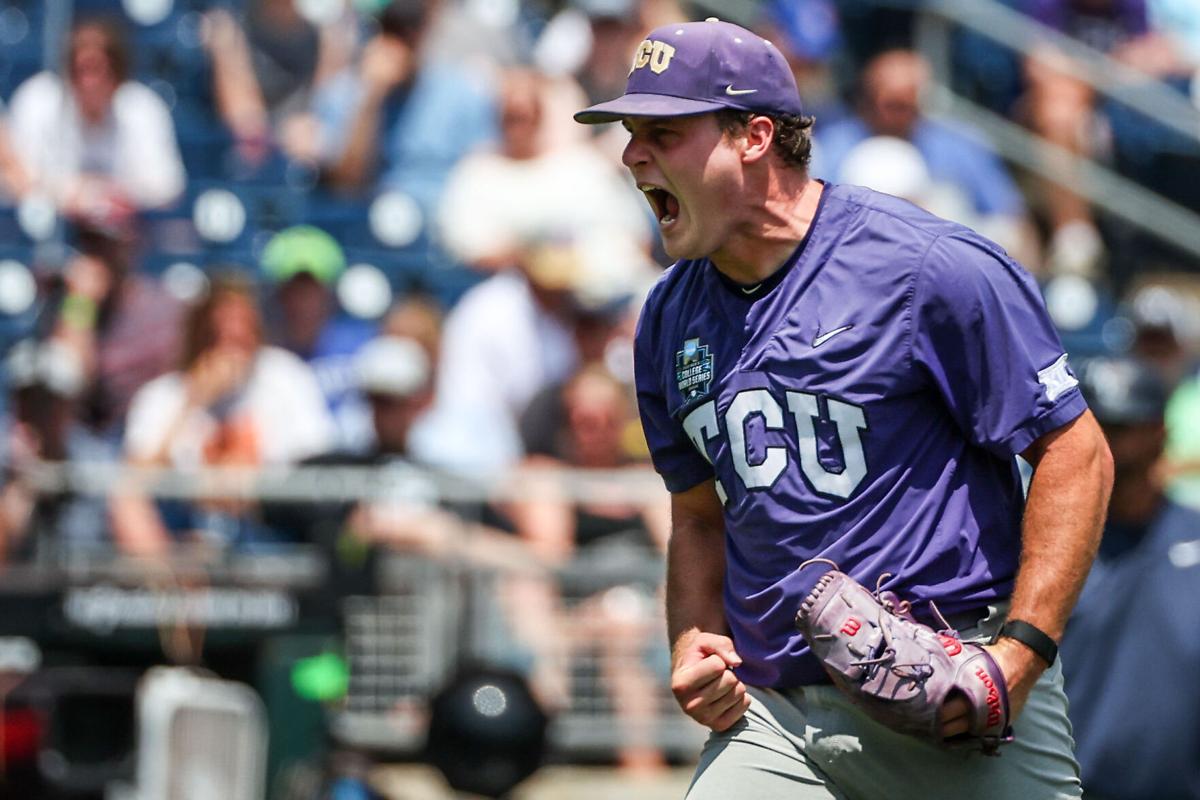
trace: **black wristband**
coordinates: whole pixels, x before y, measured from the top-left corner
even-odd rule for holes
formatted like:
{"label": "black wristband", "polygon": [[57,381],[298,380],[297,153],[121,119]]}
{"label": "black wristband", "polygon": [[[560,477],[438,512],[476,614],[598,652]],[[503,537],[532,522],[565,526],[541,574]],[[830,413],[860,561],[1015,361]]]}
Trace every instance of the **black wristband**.
{"label": "black wristband", "polygon": [[1030,623],[1016,619],[1006,621],[1001,628],[997,636],[1010,638],[1020,642],[1028,647],[1050,666],[1055,662],[1058,650],[1058,645],[1049,635]]}

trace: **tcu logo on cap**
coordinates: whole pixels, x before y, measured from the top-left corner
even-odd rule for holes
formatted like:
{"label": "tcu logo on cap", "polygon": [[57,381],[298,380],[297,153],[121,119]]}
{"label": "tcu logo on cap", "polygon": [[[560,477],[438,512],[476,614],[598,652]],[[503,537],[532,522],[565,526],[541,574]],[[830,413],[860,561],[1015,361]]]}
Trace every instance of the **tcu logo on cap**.
{"label": "tcu logo on cap", "polygon": [[643,68],[648,65],[655,74],[660,74],[668,68],[675,51],[674,47],[666,43],[647,39],[641,42],[635,53],[633,64],[630,70],[630,75],[635,70]]}

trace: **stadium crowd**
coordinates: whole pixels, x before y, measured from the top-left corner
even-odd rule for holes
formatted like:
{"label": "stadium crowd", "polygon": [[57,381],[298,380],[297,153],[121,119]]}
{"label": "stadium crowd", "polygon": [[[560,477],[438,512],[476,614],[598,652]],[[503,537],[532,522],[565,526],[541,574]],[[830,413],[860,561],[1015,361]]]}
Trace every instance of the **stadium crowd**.
{"label": "stadium crowd", "polygon": [[[830,181],[870,185],[972,226],[1001,243],[1036,275],[1074,362],[1121,355],[1134,366],[1098,370],[1100,387],[1159,396],[1137,419],[1113,411],[1111,436],[1135,433],[1150,447],[1131,456],[1141,492],[1166,495],[1186,534],[1161,552],[1191,579],[1177,584],[1196,606],[1200,495],[1200,295],[1194,256],[1160,243],[1093,205],[1075,184],[1006,162],[983,131],[934,113],[934,70],[915,44],[915,13],[859,0],[395,0],[75,1],[70,20],[51,14],[54,4],[0,0],[0,347],[1,351],[0,560],[50,560],[79,549],[157,558],[175,548],[246,551],[321,539],[317,524],[246,499],[159,500],[131,488],[103,496],[81,492],[41,494],[29,478],[43,461],[176,468],[408,463],[465,480],[554,465],[619,470],[647,465],[632,395],[632,337],[640,300],[665,265],[648,208],[621,166],[621,127],[574,125],[572,111],[619,94],[642,32],[665,22],[717,15],[755,29],[786,52],[815,125],[814,175]],[[1050,36],[1017,54],[965,30],[953,39],[951,88],[1072,154],[1083,155],[1186,207],[1200,210],[1200,144],[1095,91]],[[1184,0],[1007,0],[1004,4],[1128,66],[1130,76],[1200,99],[1200,5]],[[663,508],[575,500],[552,489],[533,499],[494,503],[478,514],[473,547],[502,561],[513,549],[551,569],[619,547],[653,560],[664,551]],[[624,643],[603,655],[621,715],[634,719],[658,676],[640,650],[658,645],[653,588],[615,580],[581,603],[567,604],[547,585],[514,578],[503,590],[517,636],[535,656],[581,630],[581,608]],[[442,557],[455,526],[452,507],[362,504],[334,520],[368,544]],[[1165,759],[1117,797],[1200,797],[1200,748],[1191,737],[1170,753],[1146,744],[1146,759]],[[1168,562],[1121,570],[1154,512],[1138,508],[1102,555],[1101,577],[1130,598]],[[1125,741],[1154,739],[1130,731],[1133,709],[1080,714],[1085,776],[1112,755],[1086,725],[1125,725]],[[566,678],[544,660],[532,670],[541,701],[561,704]],[[620,758],[631,767],[661,763],[652,743],[631,736]],[[1175,772],[1188,786],[1157,788],[1155,774]],[[1095,617],[1076,636],[1109,636]],[[1105,612],[1090,586],[1084,605],[1094,616]],[[638,601],[614,610],[613,588]]]}

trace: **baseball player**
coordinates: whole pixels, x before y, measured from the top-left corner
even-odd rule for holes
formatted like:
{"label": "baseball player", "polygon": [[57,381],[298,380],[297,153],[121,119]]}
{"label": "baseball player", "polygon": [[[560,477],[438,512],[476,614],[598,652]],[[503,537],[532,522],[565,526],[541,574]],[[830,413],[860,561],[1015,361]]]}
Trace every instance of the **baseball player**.
{"label": "baseball player", "polygon": [[[667,586],[673,692],[686,713],[711,729],[689,798],[1055,798],[1081,795],[1055,646],[1096,550],[1111,479],[1111,459],[1029,275],[991,241],[888,195],[817,181],[807,174],[810,125],[785,60],[771,43],[738,26],[712,20],[655,28],[639,46],[623,96],[576,113],[580,123],[622,122],[631,137],[622,157],[656,214],[665,250],[679,261],[665,273],[646,301],[636,338],[636,379],[641,415],[655,463],[674,499]],[[915,700],[925,705],[924,736],[878,720]],[[965,648],[973,657],[970,676],[948,671],[943,662]],[[828,628],[820,611],[875,607],[874,615],[848,614]],[[1036,468],[1025,500],[1015,461],[1019,454]],[[932,641],[944,655],[898,658]],[[935,626],[939,635],[918,635],[902,615]],[[808,613],[810,642],[795,623]]]}

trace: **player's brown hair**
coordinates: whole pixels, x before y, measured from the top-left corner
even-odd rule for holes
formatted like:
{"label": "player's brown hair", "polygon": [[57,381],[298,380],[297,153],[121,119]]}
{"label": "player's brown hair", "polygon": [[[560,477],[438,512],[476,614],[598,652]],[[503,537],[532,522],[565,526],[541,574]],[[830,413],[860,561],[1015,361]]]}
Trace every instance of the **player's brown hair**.
{"label": "player's brown hair", "polygon": [[804,171],[808,168],[811,158],[812,141],[811,132],[815,117],[780,113],[767,114],[733,109],[725,109],[716,112],[717,122],[724,133],[732,135],[742,132],[755,116],[767,116],[775,125],[774,140],[776,151],[787,166]]}

